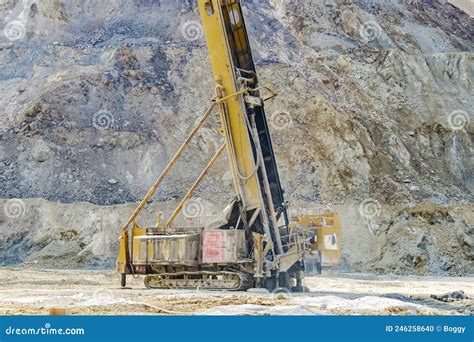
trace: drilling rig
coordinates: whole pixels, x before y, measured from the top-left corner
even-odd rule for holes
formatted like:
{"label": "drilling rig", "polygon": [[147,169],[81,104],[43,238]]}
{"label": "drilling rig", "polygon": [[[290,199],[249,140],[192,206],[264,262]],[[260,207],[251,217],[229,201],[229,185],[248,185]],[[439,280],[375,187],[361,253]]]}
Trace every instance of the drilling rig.
{"label": "drilling rig", "polygon": [[[290,224],[287,205],[284,199],[268,125],[264,110],[264,102],[277,95],[272,90],[259,84],[251,51],[240,0],[199,0],[198,5],[209,53],[215,85],[215,95],[209,107],[125,224],[121,232],[117,267],[121,277],[121,285],[126,286],[126,275],[145,275],[145,287],[156,288],[245,290],[251,288],[266,288],[271,291],[281,288],[303,291],[304,257],[310,248],[311,233],[297,224]],[[224,143],[217,151],[166,222],[160,218],[154,227],[139,227],[136,218],[189,145],[199,130],[213,112],[217,113]],[[234,199],[224,210],[225,220],[218,227],[200,226],[177,226],[173,223],[201,182],[225,151],[227,155],[233,180]]]}

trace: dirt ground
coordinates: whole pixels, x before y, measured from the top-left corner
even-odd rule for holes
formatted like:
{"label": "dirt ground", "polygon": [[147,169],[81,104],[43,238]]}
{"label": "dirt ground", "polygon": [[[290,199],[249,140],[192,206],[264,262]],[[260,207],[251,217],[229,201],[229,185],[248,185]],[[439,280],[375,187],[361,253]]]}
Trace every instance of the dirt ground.
{"label": "dirt ground", "polygon": [[[269,294],[223,291],[181,290],[152,290],[144,288],[142,278],[135,279],[129,277],[127,288],[120,289],[118,275],[112,271],[56,270],[13,268],[0,268],[0,315],[48,315],[50,308],[66,308],[72,315],[153,315],[157,314],[170,315],[226,315],[230,314],[251,315],[283,315],[382,314],[406,314],[425,315],[440,314],[444,315],[461,314],[474,314],[474,278],[395,277],[360,274],[347,274],[327,273],[321,276],[306,278],[306,284],[312,292],[295,294]],[[440,295],[461,290],[470,298],[449,302],[444,302],[431,298],[431,294]]]}

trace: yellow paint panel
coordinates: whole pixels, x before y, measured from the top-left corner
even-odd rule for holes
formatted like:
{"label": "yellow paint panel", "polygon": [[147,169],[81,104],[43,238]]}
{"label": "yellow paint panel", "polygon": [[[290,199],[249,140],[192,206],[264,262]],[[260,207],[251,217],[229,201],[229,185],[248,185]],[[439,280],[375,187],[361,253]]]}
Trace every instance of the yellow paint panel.
{"label": "yellow paint panel", "polygon": [[120,273],[126,273],[127,267],[128,245],[128,235],[127,230],[123,230],[121,233],[120,237],[119,246],[119,253],[117,263],[117,271]]}
{"label": "yellow paint panel", "polygon": [[309,247],[313,250],[320,250],[322,254],[322,265],[329,267],[339,265],[341,257],[340,228],[340,222],[338,214],[332,213],[325,213],[327,214],[315,215],[298,215],[296,220],[297,224],[293,223],[291,226],[299,225],[304,228],[314,231],[317,235],[317,242]]}

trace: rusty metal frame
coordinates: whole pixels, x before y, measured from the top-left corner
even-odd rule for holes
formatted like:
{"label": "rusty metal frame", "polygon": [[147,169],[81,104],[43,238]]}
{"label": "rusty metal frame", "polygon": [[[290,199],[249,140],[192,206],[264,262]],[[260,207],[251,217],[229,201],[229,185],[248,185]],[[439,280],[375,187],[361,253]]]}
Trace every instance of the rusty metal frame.
{"label": "rusty metal frame", "polygon": [[129,218],[123,229],[127,229],[129,226],[136,218],[140,212],[147,203],[149,199],[153,196],[156,191],[158,187],[178,160],[182,155],[189,145],[192,139],[203,125],[217,104],[213,103],[212,104],[201,118],[196,125],[192,130],[184,142],[167,165],[138,206],[136,208]]}
{"label": "rusty metal frame", "polygon": [[186,203],[190,198],[209,171],[215,164],[222,153],[225,150],[226,144],[224,143],[215,154],[211,160],[187,193],[178,206],[174,211],[164,226],[165,231],[174,221],[178,214],[179,214]]}

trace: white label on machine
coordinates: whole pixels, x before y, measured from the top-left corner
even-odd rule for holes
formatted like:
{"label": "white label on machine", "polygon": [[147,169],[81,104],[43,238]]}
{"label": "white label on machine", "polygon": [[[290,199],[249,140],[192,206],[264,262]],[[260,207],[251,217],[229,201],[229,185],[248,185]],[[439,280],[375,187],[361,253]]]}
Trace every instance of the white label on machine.
{"label": "white label on machine", "polygon": [[337,237],[335,233],[331,234],[328,234],[324,235],[324,249],[331,250],[338,250],[337,239]]}

